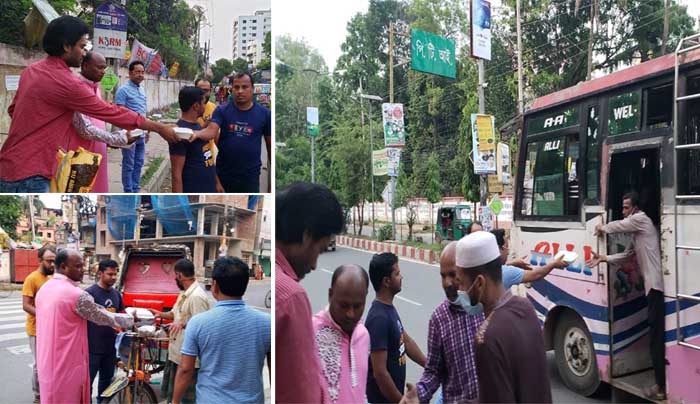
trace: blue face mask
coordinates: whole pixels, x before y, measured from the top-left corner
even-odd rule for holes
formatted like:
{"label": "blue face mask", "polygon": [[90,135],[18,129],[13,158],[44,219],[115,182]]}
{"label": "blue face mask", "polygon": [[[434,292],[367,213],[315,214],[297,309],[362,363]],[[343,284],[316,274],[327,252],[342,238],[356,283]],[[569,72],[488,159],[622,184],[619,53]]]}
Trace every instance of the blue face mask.
{"label": "blue face mask", "polygon": [[483,307],[482,303],[478,302],[474,305],[471,304],[471,300],[468,293],[474,286],[475,284],[474,282],[467,292],[459,290],[457,298],[451,303],[461,306],[465,310],[467,314],[472,315],[478,315],[483,313]]}

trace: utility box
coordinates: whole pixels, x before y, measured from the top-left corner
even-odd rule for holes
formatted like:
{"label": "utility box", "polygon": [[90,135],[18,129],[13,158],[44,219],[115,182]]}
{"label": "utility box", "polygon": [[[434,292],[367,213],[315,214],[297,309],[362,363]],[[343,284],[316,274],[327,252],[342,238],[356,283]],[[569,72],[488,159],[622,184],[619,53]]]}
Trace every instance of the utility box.
{"label": "utility box", "polygon": [[38,256],[38,250],[34,249],[14,249],[10,251],[10,281],[14,283],[23,283],[25,279],[28,275],[39,267],[40,263]]}

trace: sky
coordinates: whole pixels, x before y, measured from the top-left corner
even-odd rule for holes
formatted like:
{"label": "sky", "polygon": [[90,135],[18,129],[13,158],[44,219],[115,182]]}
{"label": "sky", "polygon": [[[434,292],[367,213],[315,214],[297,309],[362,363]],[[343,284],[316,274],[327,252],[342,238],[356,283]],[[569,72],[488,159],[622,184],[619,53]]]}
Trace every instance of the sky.
{"label": "sky", "polygon": [[[211,39],[211,44],[210,61],[212,64],[217,60],[221,58],[231,59],[233,48],[233,21],[242,15],[253,15],[255,11],[271,9],[271,0],[186,0],[191,7],[199,5],[207,10],[207,16],[210,22],[211,26],[204,29],[200,35],[203,43],[205,39]],[[283,15],[277,13],[278,4],[272,11],[273,25],[273,31],[275,28],[275,15]],[[278,1],[277,3],[296,3],[288,0],[289,1]]]}
{"label": "sky", "polygon": [[[272,16],[278,15],[283,17],[273,19],[273,36],[288,34],[295,39],[305,39],[310,46],[318,50],[332,71],[341,52],[340,47],[345,40],[347,23],[358,12],[367,12],[369,0],[346,0],[330,2],[326,0],[304,0],[288,1],[276,1]],[[679,4],[688,5],[688,13],[697,20],[700,15],[700,0],[678,0]],[[500,5],[501,0],[495,0],[491,2],[496,6]]]}
{"label": "sky", "polygon": [[[60,209],[61,207],[61,194],[42,194],[38,196],[47,208]],[[94,201],[98,201],[96,195],[92,194],[88,194],[87,197]]]}

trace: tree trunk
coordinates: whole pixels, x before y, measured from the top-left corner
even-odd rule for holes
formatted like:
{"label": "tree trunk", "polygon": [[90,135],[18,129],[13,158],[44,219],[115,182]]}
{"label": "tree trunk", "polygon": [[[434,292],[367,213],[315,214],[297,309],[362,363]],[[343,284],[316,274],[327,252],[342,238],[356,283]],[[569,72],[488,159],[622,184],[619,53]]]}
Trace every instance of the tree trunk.
{"label": "tree trunk", "polygon": [[364,200],[363,202],[359,204],[358,208],[359,228],[358,234],[362,236],[362,231],[364,223]]}

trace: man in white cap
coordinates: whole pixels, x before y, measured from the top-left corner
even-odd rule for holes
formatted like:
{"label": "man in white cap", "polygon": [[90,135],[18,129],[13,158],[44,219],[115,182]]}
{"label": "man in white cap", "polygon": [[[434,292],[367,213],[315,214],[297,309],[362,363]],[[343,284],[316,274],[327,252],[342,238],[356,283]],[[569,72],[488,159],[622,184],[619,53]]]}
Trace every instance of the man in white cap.
{"label": "man in white cap", "polygon": [[477,373],[479,384],[479,403],[499,402],[529,402],[552,403],[551,391],[541,327],[532,305],[527,299],[515,296],[504,289],[501,278],[501,255],[494,235],[487,232],[475,232],[459,240],[456,253],[457,277],[459,288],[457,300],[468,313],[475,314],[483,311],[486,317],[476,334],[474,343]]}

